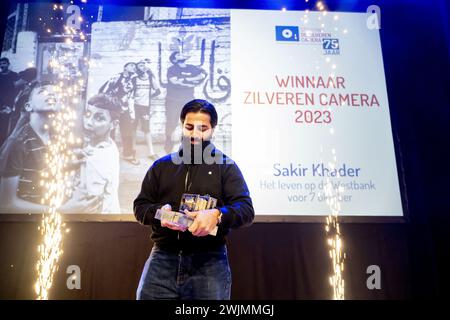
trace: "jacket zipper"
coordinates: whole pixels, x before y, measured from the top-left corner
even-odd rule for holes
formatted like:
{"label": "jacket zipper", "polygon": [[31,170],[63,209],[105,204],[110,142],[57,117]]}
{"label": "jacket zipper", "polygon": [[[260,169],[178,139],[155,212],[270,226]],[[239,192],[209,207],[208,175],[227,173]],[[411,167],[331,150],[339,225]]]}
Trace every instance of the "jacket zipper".
{"label": "jacket zipper", "polygon": [[[189,165],[188,167],[185,178],[185,187],[184,191],[187,192],[185,191],[189,192],[190,188],[190,185],[188,189],[188,184],[190,169]],[[178,231],[177,238],[179,242],[180,239],[180,231]]]}

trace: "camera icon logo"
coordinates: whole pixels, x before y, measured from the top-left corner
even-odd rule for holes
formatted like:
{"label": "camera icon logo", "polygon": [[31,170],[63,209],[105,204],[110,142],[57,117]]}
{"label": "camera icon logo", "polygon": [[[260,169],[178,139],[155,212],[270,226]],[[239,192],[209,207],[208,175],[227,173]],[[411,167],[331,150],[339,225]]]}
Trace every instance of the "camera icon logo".
{"label": "camera icon logo", "polygon": [[275,26],[276,41],[294,41],[298,42],[299,40],[299,27],[297,26]]}

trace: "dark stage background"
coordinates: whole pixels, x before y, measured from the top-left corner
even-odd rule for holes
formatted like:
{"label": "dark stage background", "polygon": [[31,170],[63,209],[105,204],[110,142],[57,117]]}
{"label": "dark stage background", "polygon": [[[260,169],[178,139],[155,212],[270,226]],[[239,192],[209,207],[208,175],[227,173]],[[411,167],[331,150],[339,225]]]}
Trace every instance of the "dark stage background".
{"label": "dark stage background", "polygon": [[[404,197],[405,223],[345,223],[342,227],[346,254],[346,299],[398,299],[447,297],[450,284],[447,268],[450,260],[448,234],[450,206],[448,165],[449,161],[450,93],[450,48],[449,3],[443,0],[417,1],[400,0],[396,1],[325,1],[330,11],[365,11],[369,5],[375,4],[381,7],[381,37],[388,92],[401,186]],[[327,276],[331,273],[323,223],[255,223],[251,228],[233,231],[229,238],[229,249],[233,275],[232,299],[329,299],[332,295]],[[133,299],[141,270],[151,248],[148,229],[132,222],[69,222],[70,233],[64,238],[64,252],[50,297],[54,299]],[[20,217],[12,221],[0,221],[0,299],[34,299],[35,266],[39,239],[38,222],[20,221]],[[142,5],[277,9],[283,8],[301,10],[314,7],[315,0],[307,3],[290,1],[127,1],[127,5],[134,3]],[[381,290],[368,290],[366,286],[366,267],[377,264],[381,269]],[[81,269],[81,290],[66,289],[66,268],[70,265],[79,265]],[[0,18],[1,38],[5,25],[7,10],[2,9]],[[119,1],[102,1],[108,4]]]}

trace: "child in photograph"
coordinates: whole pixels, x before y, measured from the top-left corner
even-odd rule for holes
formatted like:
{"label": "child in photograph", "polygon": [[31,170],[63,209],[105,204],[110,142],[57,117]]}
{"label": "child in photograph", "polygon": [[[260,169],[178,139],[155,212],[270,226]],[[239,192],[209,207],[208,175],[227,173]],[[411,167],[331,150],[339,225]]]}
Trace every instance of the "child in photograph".
{"label": "child in photograph", "polygon": [[98,94],[89,99],[84,115],[83,120],[85,134],[87,145],[83,150],[85,157],[84,161],[81,166],[80,177],[82,188],[86,190],[89,196],[99,196],[103,198],[103,204],[99,213],[120,213],[120,208],[118,195],[119,183],[119,152],[116,144],[110,136],[111,131],[118,125],[120,112],[109,96],[102,94]]}

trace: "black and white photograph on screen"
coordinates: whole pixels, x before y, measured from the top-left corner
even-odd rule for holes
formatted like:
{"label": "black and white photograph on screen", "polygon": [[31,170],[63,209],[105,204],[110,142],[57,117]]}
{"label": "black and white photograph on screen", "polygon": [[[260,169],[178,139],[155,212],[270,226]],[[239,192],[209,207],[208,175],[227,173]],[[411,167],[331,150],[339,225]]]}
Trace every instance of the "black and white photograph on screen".
{"label": "black and white photograph on screen", "polygon": [[[230,14],[229,10],[151,7],[121,7],[120,16],[113,6],[84,5],[82,9],[87,21],[79,22],[77,26],[85,37],[71,38],[65,22],[71,19],[73,12],[50,3],[21,3],[12,9],[14,19],[9,19],[2,52],[0,82],[1,90],[9,93],[2,96],[1,106],[0,159],[0,186],[3,198],[0,213],[36,213],[42,211],[41,199],[44,195],[40,176],[45,167],[46,145],[38,128],[50,113],[59,111],[40,96],[40,87],[47,92],[63,77],[68,77],[82,88],[75,111],[77,115],[75,131],[81,142],[72,149],[77,158],[70,169],[75,171],[70,195],[61,208],[62,213],[101,213],[105,214],[132,213],[131,204],[140,185],[142,176],[156,159],[179,149],[181,138],[179,114],[184,104],[195,98],[207,99],[216,105],[220,119],[213,142],[226,153],[231,154]],[[26,155],[40,147],[32,163],[26,163]],[[64,65],[64,75],[60,74],[59,65]],[[31,189],[33,201],[26,195]]]}
{"label": "black and white photograph on screen", "polygon": [[131,203],[133,195],[127,190],[133,190],[139,187],[140,177],[154,160],[178,149],[181,136],[179,115],[183,105],[196,97],[210,100],[215,104],[223,120],[216,132],[216,144],[228,152],[231,150],[231,117],[230,98],[231,92],[229,59],[230,39],[229,13],[225,10],[210,11],[191,9],[187,10],[158,8],[151,9],[151,21],[124,21],[95,23],[92,27],[91,56],[87,93],[88,97],[98,93],[102,93],[114,97],[121,109],[118,130],[114,130],[112,137],[119,147],[121,156],[119,193],[124,212],[130,212],[130,208],[125,205]]}

